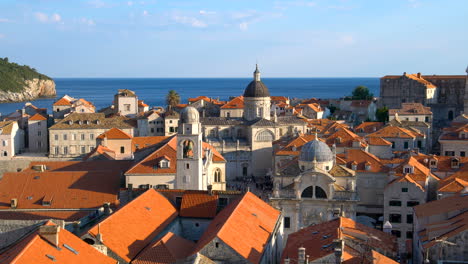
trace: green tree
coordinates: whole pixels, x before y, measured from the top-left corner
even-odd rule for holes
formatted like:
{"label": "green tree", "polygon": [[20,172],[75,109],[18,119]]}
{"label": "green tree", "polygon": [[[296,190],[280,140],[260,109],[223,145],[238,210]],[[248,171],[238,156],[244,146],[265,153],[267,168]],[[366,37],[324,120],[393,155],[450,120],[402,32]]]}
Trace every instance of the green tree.
{"label": "green tree", "polygon": [[168,111],[172,111],[173,108],[180,103],[180,97],[178,93],[174,90],[170,90],[167,95],[166,98],[166,102],[168,107]]}
{"label": "green tree", "polygon": [[388,116],[389,118],[388,112],[388,108],[384,106],[385,107],[379,108],[376,111],[376,117],[379,122],[384,122],[384,123],[388,121]]}
{"label": "green tree", "polygon": [[366,86],[364,86],[360,85],[355,88],[352,93],[352,99],[355,100],[371,100],[373,99],[373,95]]}

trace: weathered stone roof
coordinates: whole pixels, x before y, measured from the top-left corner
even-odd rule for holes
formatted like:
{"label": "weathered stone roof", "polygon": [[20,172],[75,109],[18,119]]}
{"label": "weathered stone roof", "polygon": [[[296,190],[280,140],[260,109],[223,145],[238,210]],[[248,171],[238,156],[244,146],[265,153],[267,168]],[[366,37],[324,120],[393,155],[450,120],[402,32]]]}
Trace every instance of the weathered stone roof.
{"label": "weathered stone roof", "polygon": [[230,119],[222,117],[200,117],[200,122],[204,125],[243,125],[243,120],[237,119]]}
{"label": "weathered stone roof", "polygon": [[49,128],[52,130],[57,129],[109,129],[113,128],[126,129],[133,128],[132,123],[134,123],[132,120],[122,116],[116,116],[109,118],[105,118],[105,113],[72,113]]}
{"label": "weathered stone roof", "polygon": [[10,135],[12,131],[13,127],[15,121],[4,121],[0,122],[0,134],[3,135]]}
{"label": "weathered stone roof", "polygon": [[246,88],[243,95],[245,97],[270,97],[270,94],[268,89],[265,84],[261,81],[258,81],[252,80]]}

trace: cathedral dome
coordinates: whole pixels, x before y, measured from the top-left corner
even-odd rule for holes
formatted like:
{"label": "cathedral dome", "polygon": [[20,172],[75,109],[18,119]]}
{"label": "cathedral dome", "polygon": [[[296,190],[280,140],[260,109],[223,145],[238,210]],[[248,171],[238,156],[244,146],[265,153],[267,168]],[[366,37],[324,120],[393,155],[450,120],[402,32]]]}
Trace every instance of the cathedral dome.
{"label": "cathedral dome", "polygon": [[243,95],[245,97],[270,97],[270,94],[268,89],[265,84],[261,81],[260,76],[260,72],[258,68],[258,65],[256,65],[256,68],[253,74],[254,78],[255,79],[251,82],[249,84],[246,88]]}
{"label": "cathedral dome", "polygon": [[250,82],[244,92],[244,97],[270,97],[270,94],[268,89],[265,84],[262,83],[264,82],[252,80],[254,81]]}
{"label": "cathedral dome", "polygon": [[199,123],[199,113],[197,109],[193,107],[189,106],[182,110],[180,117],[181,122],[184,123]]}
{"label": "cathedral dome", "polygon": [[301,161],[311,162],[315,160],[318,162],[329,162],[334,160],[334,156],[327,144],[319,140],[315,139],[305,144],[302,148],[299,159]]}

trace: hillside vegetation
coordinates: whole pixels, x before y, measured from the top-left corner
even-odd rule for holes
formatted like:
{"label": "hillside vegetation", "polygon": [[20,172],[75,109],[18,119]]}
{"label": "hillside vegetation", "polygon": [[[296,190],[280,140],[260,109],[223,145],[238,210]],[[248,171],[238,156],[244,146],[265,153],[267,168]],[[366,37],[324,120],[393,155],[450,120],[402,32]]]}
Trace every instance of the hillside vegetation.
{"label": "hillside vegetation", "polygon": [[0,91],[4,91],[19,92],[23,91],[25,85],[25,81],[34,79],[47,80],[51,80],[51,78],[45,75],[38,73],[35,69],[25,65],[22,66],[16,63],[9,62],[7,58],[0,58]]}

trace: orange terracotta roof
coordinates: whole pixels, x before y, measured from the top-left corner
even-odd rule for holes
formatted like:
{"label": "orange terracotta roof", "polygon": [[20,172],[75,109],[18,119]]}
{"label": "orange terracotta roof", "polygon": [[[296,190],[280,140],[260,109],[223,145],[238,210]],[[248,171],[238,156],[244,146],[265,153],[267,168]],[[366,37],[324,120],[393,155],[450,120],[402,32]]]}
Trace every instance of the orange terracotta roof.
{"label": "orange terracotta roof", "polygon": [[[58,232],[59,242],[59,248],[56,247],[43,237],[38,230],[21,239],[19,242],[7,249],[0,254],[0,263],[21,264],[31,263],[42,264],[49,264],[54,262],[68,264],[88,263],[89,264],[116,264],[117,261],[100,252],[76,236],[65,229],[59,228]],[[56,225],[49,221],[44,225]]]}
{"label": "orange terracotta roof", "polygon": [[145,104],[143,100],[138,100],[138,106],[141,107],[148,107],[150,106],[146,104],[146,102]]}
{"label": "orange terracotta roof", "polygon": [[392,145],[392,143],[380,137],[366,137],[366,141],[367,141],[369,145],[382,146],[388,146]]}
{"label": "orange terracotta roof", "polygon": [[213,100],[206,96],[199,96],[195,98],[189,98],[188,101],[191,102],[196,102],[200,100],[203,100],[207,102],[211,102]]}
{"label": "orange terracotta roof", "polygon": [[[159,147],[152,153],[129,169],[126,173],[131,174],[145,173],[150,174],[171,174],[176,173],[177,163],[176,161],[177,159],[176,151],[177,147],[177,136],[173,136],[169,141],[160,141],[164,144]],[[213,154],[213,162],[226,162],[222,155],[212,146],[206,142],[202,142],[203,154],[205,156],[205,149],[210,149]],[[163,156],[167,156],[171,161],[168,168],[161,168],[158,166],[159,158]]]}
{"label": "orange terracotta roof", "polygon": [[39,165],[44,165],[47,167],[47,171],[52,172],[98,172],[111,173],[120,175],[124,171],[125,171],[132,165],[133,161],[88,161],[84,162],[80,161],[34,161],[29,164],[29,167],[23,170],[22,172],[36,172],[32,167]]}
{"label": "orange terracotta roof", "polygon": [[185,191],[182,197],[182,201],[180,209],[180,216],[184,217],[207,218],[212,218],[216,216],[217,210],[218,195],[210,195],[205,192],[189,191]]}
{"label": "orange terracotta roof", "polygon": [[310,141],[311,141],[315,139],[315,135],[306,134],[302,134],[290,141],[287,145],[280,149],[275,153],[275,155],[282,156],[298,156],[303,145]]}
{"label": "orange terracotta roof", "polygon": [[125,132],[117,128],[111,128],[97,137],[99,139],[105,139],[103,138],[112,139],[131,139],[132,137],[132,136]]}
{"label": "orange terracotta roof", "polygon": [[146,148],[154,146],[161,143],[162,142],[169,139],[171,137],[163,136],[150,136],[146,137],[133,137],[132,140],[132,151],[135,152],[138,150],[146,149]]}
{"label": "orange terracotta roof", "polygon": [[244,98],[243,96],[240,96],[236,97],[224,105],[220,107],[222,108],[220,109],[243,109],[244,107]]}
{"label": "orange terracotta roof", "polygon": [[[358,223],[349,218],[339,217],[339,218],[319,224],[309,226],[291,234],[288,237],[287,243],[282,253],[281,260],[281,264],[288,257],[294,263],[298,258],[298,248],[303,247],[306,249],[306,253],[309,257],[309,261],[313,262],[324,257],[334,253],[333,241],[337,239],[344,239],[345,245],[343,254],[346,260],[352,259],[359,252],[352,247],[356,247],[370,251],[366,254],[371,254],[371,250],[376,250],[396,254],[397,250],[396,237],[378,230]],[[354,243],[345,243],[352,240]]]}
{"label": "orange terracotta roof", "polygon": [[80,105],[84,105],[88,107],[94,107],[94,105],[90,102],[82,98],[81,98],[77,100],[72,104],[77,105],[77,104]]}
{"label": "orange terracotta roof", "polygon": [[325,142],[329,145],[333,145],[334,144],[338,147],[351,147],[353,146],[353,142],[359,142],[359,146],[362,147],[366,147],[367,143],[359,136],[355,134],[346,128],[343,128],[339,130],[332,134],[327,137]]}
{"label": "orange terracotta roof", "polygon": [[466,210],[468,207],[468,195],[464,194],[456,194],[456,195],[433,201],[419,205],[414,207],[414,211],[418,218],[422,217],[426,217],[443,214],[446,212],[450,212],[460,210]]}
{"label": "orange terracotta roof", "polygon": [[[68,209],[91,208],[100,208],[105,202],[109,202],[114,207],[118,205],[118,196],[119,190],[120,174],[111,172],[103,172],[69,171],[67,172],[23,172],[5,173],[0,183],[0,209],[10,209],[10,200],[16,198],[18,202],[17,208],[22,209]],[[45,197],[51,197],[51,204],[47,206],[42,205],[42,202]]]}
{"label": "orange terracotta roof", "polygon": [[428,88],[435,88],[437,87],[430,82],[424,79],[421,75],[417,74],[406,74],[403,76],[405,76],[420,83],[424,85]]}
{"label": "orange terracotta roof", "polygon": [[259,263],[266,247],[271,239],[281,213],[260,199],[254,194],[248,192],[239,199],[232,202],[217,215],[210,224],[198,242],[194,252],[198,252],[217,237],[241,256],[251,263]]}
{"label": "orange terracotta roof", "polygon": [[420,190],[424,192],[425,190],[425,184],[418,181],[416,181],[415,177],[411,177],[414,175],[412,174],[406,174],[402,176],[396,176],[398,177],[388,183],[386,187],[386,188],[391,185],[395,183],[402,182],[407,182],[412,183],[417,186]]}
{"label": "orange terracotta roof", "polygon": [[7,220],[38,220],[55,219],[64,220],[69,222],[73,221],[77,221],[93,213],[96,210],[84,211],[75,211],[77,210],[69,211],[62,210],[58,211],[37,211],[32,210],[24,211],[8,211],[0,210],[0,219]]}
{"label": "orange terracotta roof", "polygon": [[153,189],[150,189],[112,214],[107,218],[89,230],[90,235],[96,236],[98,232],[98,228],[103,237],[104,244],[121,258],[128,262],[134,259],[137,254],[144,248],[165,228],[177,217],[177,211],[174,207],[164,196]]}
{"label": "orange terracotta roof", "polygon": [[431,111],[430,107],[426,107],[424,106],[420,103],[402,103],[401,108],[399,109],[389,109],[389,115],[396,115],[394,114],[403,115],[413,115],[417,114],[426,115],[432,115],[432,111]]}
{"label": "orange terracotta roof", "polygon": [[371,133],[375,132],[385,126],[383,122],[364,122],[354,128],[354,131],[358,133]]}
{"label": "orange terracotta roof", "polygon": [[72,103],[69,100],[63,97],[63,98],[60,99],[53,104],[53,106],[66,106],[70,105],[71,107]]}
{"label": "orange terracotta roof", "polygon": [[187,240],[171,232],[169,232],[160,239],[157,240],[143,250],[132,262],[132,264],[159,264],[174,263],[178,260],[182,260],[189,256],[195,245],[192,241]]}
{"label": "orange terracotta roof", "polygon": [[432,177],[437,180],[439,179],[439,178],[432,174],[429,168],[419,162],[418,161],[418,160],[413,157],[409,157],[406,161],[395,168],[394,169],[396,175],[402,175],[406,174],[404,171],[404,167],[408,165],[413,167],[413,173],[408,174],[414,181],[418,182],[421,186],[425,186],[428,177]]}
{"label": "orange terracotta roof", "polygon": [[311,108],[313,111],[318,112],[323,112],[323,111],[319,104],[315,103],[311,103],[313,104],[307,104],[307,107]]}
{"label": "orange terracotta roof", "polygon": [[271,101],[281,101],[285,102],[289,99],[287,97],[283,96],[270,96]]}
{"label": "orange terracotta roof", "polygon": [[[357,166],[357,171],[366,172],[366,171],[371,172],[388,172],[389,168],[382,163],[379,158],[372,154],[360,149],[346,149],[344,153],[336,155],[346,162],[345,164],[348,168],[352,168],[352,163],[355,162]],[[366,170],[366,165],[365,167],[366,162],[370,163],[370,170]]]}
{"label": "orange terracotta roof", "polygon": [[457,193],[461,192],[467,188],[468,186],[468,169],[466,168],[465,168],[460,169],[460,170],[446,178],[445,178],[439,182],[438,189],[439,192],[446,192]]}
{"label": "orange terracotta roof", "polygon": [[108,160],[115,160],[115,151],[108,148],[102,145],[99,145],[95,148],[89,153],[83,157],[83,161],[85,161],[91,158],[91,157],[95,157],[98,156],[103,157]]}
{"label": "orange terracotta roof", "polygon": [[417,137],[424,137],[424,135],[409,130],[404,128],[393,126],[387,126],[371,134],[367,135],[367,137],[371,137],[392,138],[411,138],[413,139]]}
{"label": "orange terracotta roof", "polygon": [[42,115],[43,114],[37,113],[36,114],[29,118],[29,120],[36,121],[43,121],[48,119]]}

